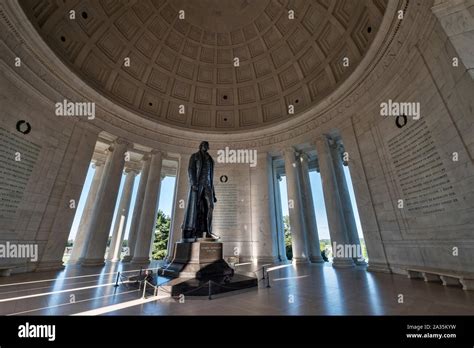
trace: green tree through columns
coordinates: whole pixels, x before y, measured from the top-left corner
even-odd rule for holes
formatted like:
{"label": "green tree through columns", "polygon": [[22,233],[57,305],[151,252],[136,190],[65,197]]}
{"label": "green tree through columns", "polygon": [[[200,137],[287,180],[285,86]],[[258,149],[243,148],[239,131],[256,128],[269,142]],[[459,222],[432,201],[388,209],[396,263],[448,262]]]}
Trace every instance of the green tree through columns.
{"label": "green tree through columns", "polygon": [[287,215],[283,217],[284,235],[285,244],[285,248],[287,259],[290,260],[292,259],[292,238],[289,220],[289,216]]}
{"label": "green tree through columns", "polygon": [[162,211],[158,209],[158,214],[156,223],[155,228],[155,238],[153,244],[152,259],[157,260],[161,260],[165,258],[167,254],[167,246],[169,237],[171,218]]}

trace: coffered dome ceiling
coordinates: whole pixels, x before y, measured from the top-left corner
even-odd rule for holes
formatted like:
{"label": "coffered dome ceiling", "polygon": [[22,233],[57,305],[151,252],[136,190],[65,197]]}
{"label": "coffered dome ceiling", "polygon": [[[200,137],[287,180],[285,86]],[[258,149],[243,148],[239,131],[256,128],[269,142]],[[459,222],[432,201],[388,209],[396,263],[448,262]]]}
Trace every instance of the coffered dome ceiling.
{"label": "coffered dome ceiling", "polygon": [[[350,75],[369,48],[383,17],[387,0],[294,0],[160,0],[120,1],[112,0],[90,1],[21,0],[22,7],[45,41],[74,72],[95,89],[116,103],[150,119],[170,125],[204,131],[229,132],[268,126],[297,115],[320,101],[329,94]],[[69,17],[69,10],[75,10],[76,17],[73,21]],[[288,114],[288,105],[293,105],[295,115]],[[349,67],[344,66],[343,57],[349,58]],[[124,66],[125,58],[130,58],[130,67]],[[289,10],[294,10],[294,19],[289,19]],[[179,18],[180,10],[184,10],[184,19]],[[239,66],[234,66],[235,58],[239,60]],[[180,113],[180,105],[184,105],[184,113]]]}

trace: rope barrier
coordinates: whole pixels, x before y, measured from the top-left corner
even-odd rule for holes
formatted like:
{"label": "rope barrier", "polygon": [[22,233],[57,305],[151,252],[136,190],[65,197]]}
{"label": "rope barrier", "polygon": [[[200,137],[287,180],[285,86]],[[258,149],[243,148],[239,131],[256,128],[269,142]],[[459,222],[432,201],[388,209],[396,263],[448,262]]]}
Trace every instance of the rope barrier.
{"label": "rope barrier", "polygon": [[127,273],[139,271],[141,275],[142,270],[143,271],[150,270],[160,269],[161,267],[150,268],[144,269],[141,267],[140,270],[136,269],[135,270],[121,271],[121,273]]}
{"label": "rope barrier", "polygon": [[[192,289],[180,294],[179,296],[183,295],[185,296],[207,287],[208,289],[208,299],[212,301],[212,295],[216,293],[213,292],[213,284],[214,284],[221,288],[231,290],[238,290],[242,288],[238,288],[218,283],[212,280],[209,280],[196,288]],[[153,287],[153,296],[158,296],[160,291],[164,292],[171,295],[172,291],[164,289],[163,285],[175,279],[171,278],[159,284],[155,285],[144,279],[140,284],[139,291],[143,283],[143,287],[142,298],[146,298],[146,293],[147,285]],[[255,270],[248,272],[255,274],[257,280],[266,280],[266,288],[270,288],[270,272],[265,268],[272,264],[266,264],[261,267]],[[139,276],[141,276],[144,271],[156,269],[160,269],[161,267],[153,268],[146,269],[140,268]],[[258,273],[262,270],[262,278],[259,279]],[[123,279],[123,275],[120,275],[121,279]],[[118,272],[118,274],[125,273],[123,272]]]}
{"label": "rope barrier", "polygon": [[143,290],[142,299],[145,299],[146,286],[148,282],[148,281],[145,280],[144,283]]}
{"label": "rope barrier", "polygon": [[[146,280],[142,280],[145,285],[144,287],[143,298],[145,295],[146,284],[148,284],[154,288],[154,296],[158,296],[159,295],[159,291],[160,289],[166,293],[170,294],[172,292],[166,291],[166,290],[162,288],[162,285],[167,283],[174,279],[169,279],[159,284],[155,285]],[[141,287],[141,284],[140,285]]]}

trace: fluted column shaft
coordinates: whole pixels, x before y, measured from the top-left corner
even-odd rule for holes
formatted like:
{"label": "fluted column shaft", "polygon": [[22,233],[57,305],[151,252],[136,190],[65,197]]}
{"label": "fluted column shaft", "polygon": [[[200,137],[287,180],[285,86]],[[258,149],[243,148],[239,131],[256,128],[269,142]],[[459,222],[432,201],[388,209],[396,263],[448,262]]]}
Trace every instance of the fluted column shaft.
{"label": "fluted column shaft", "polygon": [[295,263],[308,262],[308,255],[306,242],[304,232],[304,221],[301,212],[303,210],[298,174],[298,170],[295,156],[295,152],[293,148],[288,148],[284,150],[285,166],[285,170],[287,185],[287,189],[289,208],[289,216],[292,239],[293,262]]}
{"label": "fluted column shaft", "polygon": [[117,198],[120,185],[121,177],[125,162],[124,155],[129,144],[122,140],[118,140],[111,146],[109,155],[108,155],[103,175],[97,194],[96,200],[94,204],[88,235],[81,264],[84,266],[94,266],[104,264],[104,257],[112,222],[115,205]]}
{"label": "fluted column shaft", "polygon": [[94,204],[103,174],[105,166],[104,162],[97,162],[94,164],[95,170],[94,175],[92,180],[82,214],[78,229],[74,240],[73,247],[68,263],[73,264],[80,262],[80,258],[84,251],[85,242],[87,238],[87,234],[90,230],[89,228]]}
{"label": "fluted column shaft", "polygon": [[150,163],[151,163],[149,155],[145,155],[142,160],[143,164],[139,185],[136,196],[134,210],[132,217],[129,233],[128,240],[128,244],[129,254],[125,256],[122,260],[124,262],[129,262],[133,259],[134,251],[136,243],[136,237],[138,233],[140,222],[140,218],[142,210],[144,197],[145,195],[147,182],[150,169]]}
{"label": "fluted column shaft", "polygon": [[160,178],[160,182],[158,195],[157,200],[156,211],[154,223],[152,232],[150,238],[150,243],[148,255],[151,257],[152,256],[153,248],[153,244],[156,236],[155,235],[157,218],[158,216],[159,204],[159,200],[161,188],[161,182],[165,179],[166,175],[161,175]]}
{"label": "fluted column shaft", "polygon": [[[344,216],[344,219],[346,227],[347,236],[350,244],[356,248],[356,250],[361,250],[359,237],[348,187],[345,175],[341,156],[338,148],[335,146],[330,148],[333,160],[336,179],[340,196],[341,204]],[[356,264],[365,264],[362,258],[360,261],[355,255],[353,259]]]}
{"label": "fluted column shaft", "polygon": [[[332,158],[328,139],[324,134],[316,139],[316,147],[317,151],[324,197],[328,221],[330,235],[332,243],[336,243],[336,246],[340,246],[344,248],[349,242],[347,237],[343,212]],[[336,255],[336,251],[333,247],[333,253],[335,256],[333,259],[333,267],[349,267],[354,266],[352,258],[344,257],[340,257]]]}
{"label": "fluted column shaft", "polygon": [[171,219],[170,233],[167,248],[167,253],[166,260],[171,261],[174,256],[174,250],[175,244],[182,236],[181,226],[184,220],[185,206],[186,198],[189,190],[188,175],[188,166],[190,155],[184,154],[180,156],[175,187],[174,203],[173,206]]}
{"label": "fluted column shaft", "polygon": [[126,227],[128,218],[132,192],[135,178],[137,172],[133,170],[125,170],[126,175],[125,182],[123,187],[118,209],[114,227],[108,254],[107,260],[114,262],[119,261],[121,256],[122,244],[124,237]]}
{"label": "fluted column shaft", "polygon": [[132,263],[148,263],[150,255],[151,239],[155,229],[158,209],[158,205],[161,183],[162,155],[158,150],[151,155],[150,171],[147,180],[146,191],[144,197],[142,209],[140,217],[140,223],[136,241]]}
{"label": "fluted column shaft", "polygon": [[[99,130],[89,122],[78,121],[71,131],[62,160],[62,167],[56,172],[55,183],[44,203],[46,209],[38,226],[38,238],[45,242],[40,244],[37,263],[27,263],[27,268],[34,267],[35,271],[49,271],[63,268],[63,262],[64,250],[75,215],[76,209],[72,209],[71,200],[78,202],[81,194],[96,144]],[[0,236],[6,227],[0,224]],[[8,264],[7,260],[0,262]]]}
{"label": "fluted column shaft", "polygon": [[278,241],[278,248],[279,260],[284,262],[289,260],[288,259],[286,254],[286,250],[284,234],[283,216],[282,211],[281,192],[279,184],[280,180],[280,176],[274,172],[273,175],[273,184],[275,207],[276,230]]}
{"label": "fluted column shaft", "polygon": [[308,246],[308,253],[311,262],[316,263],[324,262],[321,255],[317,225],[310,181],[308,163],[309,159],[307,155],[303,153],[299,157],[300,159],[298,168],[300,169],[301,187],[303,206],[302,214],[305,220],[306,234]]}
{"label": "fluted column shaft", "polygon": [[276,237],[275,217],[272,213],[272,208],[271,199],[273,199],[272,191],[271,172],[271,159],[266,151],[257,153],[257,165],[250,168],[250,191],[251,213],[251,228],[253,243],[252,254],[252,258],[260,262],[274,262],[278,261],[278,254],[277,243],[273,242]]}

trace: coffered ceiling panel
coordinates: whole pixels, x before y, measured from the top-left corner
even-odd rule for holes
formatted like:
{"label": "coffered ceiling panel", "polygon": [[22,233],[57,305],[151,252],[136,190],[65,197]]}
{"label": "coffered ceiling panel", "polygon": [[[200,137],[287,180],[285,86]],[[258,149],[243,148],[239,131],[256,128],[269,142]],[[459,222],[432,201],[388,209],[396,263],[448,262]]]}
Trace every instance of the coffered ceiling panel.
{"label": "coffered ceiling panel", "polygon": [[[100,93],[133,112],[161,123],[193,129],[230,132],[263,127],[298,116],[288,114],[288,105],[292,104],[297,115],[319,102],[347,78],[364,56],[375,36],[383,17],[387,0],[134,0],[123,1],[101,0],[74,1],[46,0],[20,0],[24,10],[40,34],[55,53],[81,78]],[[349,58],[349,66],[344,65],[343,58]],[[70,18],[70,10],[75,11],[75,19]]]}

